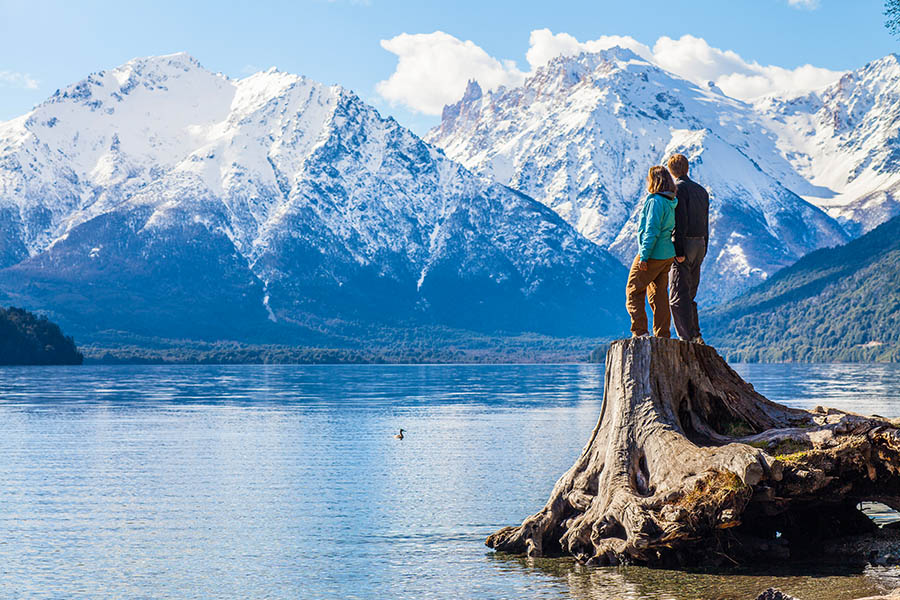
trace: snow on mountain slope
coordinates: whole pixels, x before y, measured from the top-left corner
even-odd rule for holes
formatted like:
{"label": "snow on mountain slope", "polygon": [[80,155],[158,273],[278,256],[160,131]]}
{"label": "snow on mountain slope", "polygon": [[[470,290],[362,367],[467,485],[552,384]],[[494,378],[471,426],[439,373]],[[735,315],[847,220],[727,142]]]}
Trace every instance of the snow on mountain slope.
{"label": "snow on mountain slope", "polygon": [[796,195],[814,190],[777,149],[778,138],[758,122],[750,106],[722,95],[716,88],[704,90],[657,67],[625,49],[615,48],[607,51],[556,58],[520,85],[484,94],[473,81],[461,102],[445,108],[441,124],[425,137],[467,167],[536,198],[552,208],[577,229],[628,264],[636,250],[636,212],[642,200],[646,171],[677,150],[691,157],[696,179],[709,187],[712,195],[712,260],[707,261],[703,298],[705,302],[731,297],[814,249],[845,242],[846,234],[834,220]]}
{"label": "snow on mountain slope", "polygon": [[0,124],[0,268],[0,295],[48,311],[81,334],[103,327],[170,335],[226,335],[230,319],[254,324],[245,333],[269,328],[272,322],[321,326],[330,319],[369,323],[414,321],[495,330],[593,334],[620,332],[623,322],[618,300],[624,270],[613,257],[585,239],[550,210],[526,196],[475,176],[346,90],[273,70],[235,81],[206,71],[190,56],[181,54],[135,60],[61,90],[24,117]]}
{"label": "snow on mountain slope", "polygon": [[769,128],[778,135],[780,152],[815,188],[803,194],[806,199],[821,207],[856,233],[864,232],[900,213],[900,56],[892,54],[844,75],[838,82],[821,90],[797,97],[767,97],[754,104]]}

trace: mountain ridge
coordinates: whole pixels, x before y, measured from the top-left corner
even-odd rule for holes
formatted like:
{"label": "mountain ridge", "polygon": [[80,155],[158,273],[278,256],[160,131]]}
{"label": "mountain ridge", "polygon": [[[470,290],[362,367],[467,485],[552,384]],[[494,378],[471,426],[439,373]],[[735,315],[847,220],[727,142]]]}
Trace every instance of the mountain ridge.
{"label": "mountain ridge", "polygon": [[425,137],[473,171],[520,190],[553,208],[577,229],[628,265],[634,253],[634,229],[647,168],[675,152],[683,152],[693,163],[692,176],[712,192],[711,244],[701,301],[705,303],[734,296],[816,248],[844,243],[848,238],[840,224],[799,195],[813,190],[777,149],[779,139],[758,122],[750,105],[726,96],[714,88],[701,88],[620,47],[605,51],[555,58],[529,76],[521,86],[484,92],[470,85],[463,100],[446,108],[443,122]]}
{"label": "mountain ridge", "polygon": [[803,195],[838,219],[856,236],[900,213],[900,138],[896,125],[900,117],[900,57],[894,53],[870,62],[858,69],[846,73],[835,83],[802,95],[764,97],[754,104],[755,109],[780,138],[779,148],[784,158],[813,185],[812,192]]}
{"label": "mountain ridge", "polygon": [[900,277],[900,215],[842,246],[819,250],[809,254],[763,283],[730,302],[700,315],[706,338],[733,361],[790,361],[813,362],[849,361],[900,361],[900,296],[896,284]]}
{"label": "mountain ridge", "polygon": [[247,342],[315,342],[331,321],[404,325],[431,324],[478,330],[534,331],[612,335],[623,328],[624,316],[609,299],[625,273],[616,260],[578,234],[553,212],[521,193],[475,176],[347,90],[272,70],[235,81],[210,72],[185,53],[131,61],[116,69],[98,72],[56,94],[24,117],[0,124],[0,214],[12,225],[0,246],[0,297],[46,311],[87,341],[101,329],[167,336],[234,336]]}
{"label": "mountain ridge", "polygon": [[[136,59],[64,87],[26,115],[0,124],[0,299],[43,311],[81,338],[121,331],[127,335],[237,339],[243,343],[334,344],[368,328],[439,326],[475,331],[540,332],[551,335],[617,336],[627,327],[618,297],[632,252],[644,167],[676,151],[690,156],[694,175],[713,195],[713,235],[703,283],[705,305],[735,297],[816,248],[838,246],[874,223],[892,214],[892,181],[900,160],[891,127],[898,59],[883,59],[844,76],[843,81],[792,99],[772,97],[751,105],[675,77],[625,49],[553,59],[519,86],[485,92],[472,81],[460,101],[445,108],[442,124],[428,135],[444,149],[428,144],[345,89],[273,69],[236,80],[211,72],[186,53]],[[822,174],[848,148],[853,151],[847,185],[880,184],[856,207],[825,207],[820,198],[842,191]],[[828,146],[799,126],[837,116],[844,135]],[[866,89],[881,84],[884,98],[866,98]],[[785,131],[794,129],[803,141],[792,147]],[[873,216],[868,223],[851,219],[854,210]],[[572,226],[594,236],[603,248],[579,235]]]}

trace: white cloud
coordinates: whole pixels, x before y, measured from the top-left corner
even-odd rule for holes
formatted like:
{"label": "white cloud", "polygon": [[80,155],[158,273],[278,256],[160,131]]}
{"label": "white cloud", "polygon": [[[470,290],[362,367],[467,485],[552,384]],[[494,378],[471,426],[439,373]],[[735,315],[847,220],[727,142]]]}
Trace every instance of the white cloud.
{"label": "white cloud", "polygon": [[513,61],[501,61],[492,57],[488,53],[471,41],[462,41],[444,32],[438,31],[428,34],[401,34],[389,40],[381,40],[381,47],[399,57],[395,72],[386,80],[379,82],[376,86],[376,91],[389,102],[403,104],[416,111],[428,114],[440,114],[444,105],[457,101],[463,94],[468,80],[475,79],[485,90],[494,89],[502,85],[517,85],[523,81],[525,74],[518,70]]}
{"label": "white cloud", "polygon": [[382,47],[398,56],[397,68],[390,78],[376,85],[376,92],[393,104],[402,104],[424,114],[439,115],[444,105],[459,101],[469,79],[476,79],[484,90],[494,89],[502,85],[519,85],[525,77],[559,55],[572,56],[584,52],[597,52],[616,46],[621,46],[673,73],[702,85],[712,80],[727,94],[740,99],[748,100],[770,93],[801,92],[824,86],[838,79],[842,72],[806,65],[793,69],[747,61],[734,51],[712,47],[702,38],[686,35],[676,40],[665,36],[658,39],[652,48],[628,36],[602,36],[582,43],[568,33],[552,33],[548,28],[531,31],[526,59],[530,68],[529,74],[519,70],[513,61],[495,59],[472,41],[462,41],[446,33],[438,31],[430,34],[403,34],[381,42]]}
{"label": "white cloud", "polygon": [[807,64],[792,70],[774,66],[760,67],[760,71],[755,74],[732,73],[723,75],[715,81],[725,93],[740,99],[751,99],[768,94],[777,92],[790,93],[798,93],[822,87],[836,81],[843,73],[813,66]]}
{"label": "white cloud", "polygon": [[12,87],[30,90],[37,90],[39,82],[28,74],[5,70],[0,70],[0,86]]}
{"label": "white cloud", "polygon": [[775,92],[801,92],[824,86],[837,80],[843,72],[806,65],[791,69],[747,61],[735,52],[712,47],[704,39],[685,34],[678,41],[667,37],[660,38],[653,47],[654,60],[659,66],[692,81],[702,84],[712,80],[727,94],[736,98],[747,100]]}
{"label": "white cloud", "polygon": [[661,67],[693,81],[714,81],[727,74],[740,73],[749,75],[753,74],[752,67],[735,52],[728,50],[724,51],[710,46],[704,39],[685,34],[678,41],[665,36],[658,39],[653,49],[654,60]]}
{"label": "white cloud", "polygon": [[788,4],[793,7],[798,8],[802,8],[812,10],[819,8],[820,4],[820,0],[788,0]]}

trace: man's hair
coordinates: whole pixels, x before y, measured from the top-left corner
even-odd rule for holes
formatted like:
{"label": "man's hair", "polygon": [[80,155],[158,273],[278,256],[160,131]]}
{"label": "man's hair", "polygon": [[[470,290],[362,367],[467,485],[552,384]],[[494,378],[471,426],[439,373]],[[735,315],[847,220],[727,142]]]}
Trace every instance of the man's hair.
{"label": "man's hair", "polygon": [[689,168],[689,164],[687,158],[681,154],[675,154],[668,159],[668,168],[672,175],[677,178],[683,177],[688,174]]}
{"label": "man's hair", "polygon": [[666,168],[661,166],[654,166],[649,169],[647,180],[647,191],[652,194],[663,192],[676,193],[676,188],[673,180]]}

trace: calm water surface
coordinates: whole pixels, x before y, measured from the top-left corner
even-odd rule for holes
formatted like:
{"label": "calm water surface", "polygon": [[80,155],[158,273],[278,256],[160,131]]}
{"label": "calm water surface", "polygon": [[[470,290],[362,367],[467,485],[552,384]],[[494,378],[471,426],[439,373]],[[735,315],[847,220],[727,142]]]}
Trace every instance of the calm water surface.
{"label": "calm water surface", "polygon": [[[509,366],[167,366],[0,369],[0,598],[433,598],[640,599],[750,598],[771,584],[802,598],[821,600],[852,598],[899,585],[898,571],[695,574],[637,568],[585,568],[566,560],[530,560],[496,557],[482,543],[498,527],[518,523],[543,505],[556,479],[573,463],[598,418],[604,369],[599,365],[521,365]],[[900,416],[900,367],[892,365],[738,365],[737,370],[769,398],[805,408],[819,404],[887,416]],[[402,442],[391,437],[401,426],[409,432]]]}

